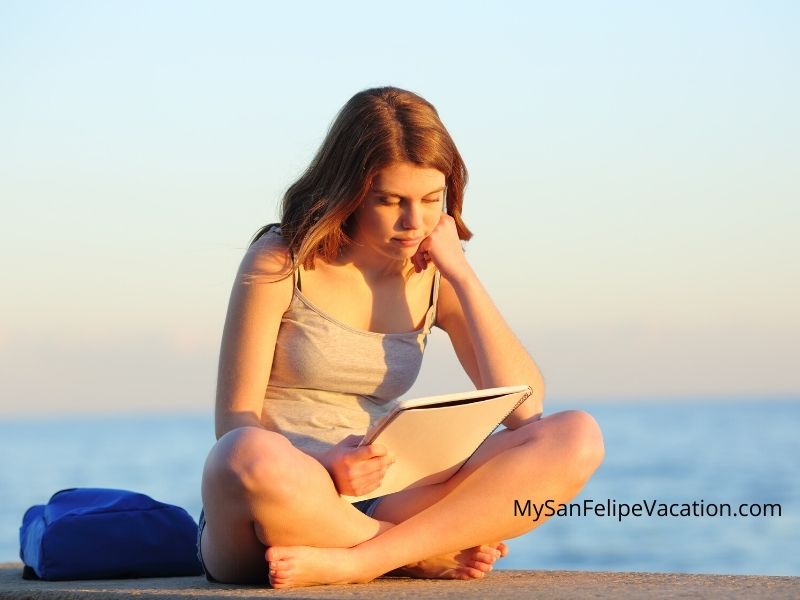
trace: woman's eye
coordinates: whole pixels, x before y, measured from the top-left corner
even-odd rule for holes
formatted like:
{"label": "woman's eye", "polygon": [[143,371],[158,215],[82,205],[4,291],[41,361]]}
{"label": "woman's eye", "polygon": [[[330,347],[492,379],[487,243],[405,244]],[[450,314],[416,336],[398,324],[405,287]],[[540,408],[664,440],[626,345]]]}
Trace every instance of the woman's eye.
{"label": "woman's eye", "polygon": [[[396,206],[400,204],[400,201],[396,200],[392,198],[383,197],[378,199],[378,203],[382,205],[389,206]],[[441,200],[439,197],[434,199],[423,199],[422,202],[425,203],[432,204],[440,202]]]}

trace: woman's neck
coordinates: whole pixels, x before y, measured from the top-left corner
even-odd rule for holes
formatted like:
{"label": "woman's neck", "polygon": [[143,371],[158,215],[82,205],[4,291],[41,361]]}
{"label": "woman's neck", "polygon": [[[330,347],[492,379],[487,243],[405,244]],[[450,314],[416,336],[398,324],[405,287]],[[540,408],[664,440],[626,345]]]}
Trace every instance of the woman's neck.
{"label": "woman's neck", "polygon": [[333,264],[337,266],[351,266],[361,272],[366,280],[377,280],[402,276],[410,267],[410,261],[384,256],[358,244],[352,244],[342,248],[338,257]]}

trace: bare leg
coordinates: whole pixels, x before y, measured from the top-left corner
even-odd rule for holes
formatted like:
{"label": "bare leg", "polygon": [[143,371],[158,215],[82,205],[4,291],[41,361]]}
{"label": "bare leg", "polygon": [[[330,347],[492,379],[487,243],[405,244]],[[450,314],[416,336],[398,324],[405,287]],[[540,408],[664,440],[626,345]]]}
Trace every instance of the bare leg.
{"label": "bare leg", "polygon": [[203,505],[207,523],[201,540],[203,557],[211,575],[223,582],[267,582],[267,567],[264,555],[265,546],[277,544],[289,545],[298,544],[332,547],[351,547],[392,526],[364,515],[339,496],[327,472],[318,461],[295,448],[281,435],[255,427],[247,427],[231,431],[220,439],[211,451],[205,465],[202,486]]}
{"label": "bare leg", "polygon": [[[556,503],[566,503],[576,495],[603,459],[602,438],[596,423],[588,414],[577,411],[569,411],[549,416],[513,431],[504,431],[494,435],[456,476],[446,483],[387,497],[376,512],[376,517],[397,520],[398,524],[351,548],[331,548],[272,546],[267,552],[270,568],[270,579],[274,587],[288,587],[326,583],[366,581],[404,565],[478,545],[484,540],[513,538],[530,530],[542,522],[513,515],[513,500],[541,503],[551,499]],[[415,500],[427,508],[413,514]]]}
{"label": "bare leg", "polygon": [[[266,582],[268,575],[264,551],[268,545],[312,545],[322,547],[352,547],[394,526],[386,519],[367,517],[340,498],[326,470],[314,459],[293,447],[283,436],[258,428],[242,428],[230,432],[221,438],[209,454],[203,474],[203,504],[207,523],[201,540],[203,557],[210,574],[222,582]],[[496,559],[492,550],[468,549],[449,562],[446,570],[441,563],[431,564],[425,576],[438,577],[468,576],[479,577],[489,570]],[[417,564],[405,574],[423,575],[422,565]]]}

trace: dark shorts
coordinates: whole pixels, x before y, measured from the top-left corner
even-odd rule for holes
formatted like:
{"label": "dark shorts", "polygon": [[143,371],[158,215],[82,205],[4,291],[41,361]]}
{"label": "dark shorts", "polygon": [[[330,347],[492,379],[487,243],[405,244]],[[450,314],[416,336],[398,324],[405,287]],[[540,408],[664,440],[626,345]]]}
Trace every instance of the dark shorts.
{"label": "dark shorts", "polygon": [[[201,549],[201,537],[206,523],[203,510],[201,509],[199,520],[197,543],[197,556],[205,574],[206,578],[209,582],[219,582],[209,572],[203,560]],[[372,499],[355,502],[353,506],[366,515],[372,517],[375,510],[382,497],[372,498]]]}

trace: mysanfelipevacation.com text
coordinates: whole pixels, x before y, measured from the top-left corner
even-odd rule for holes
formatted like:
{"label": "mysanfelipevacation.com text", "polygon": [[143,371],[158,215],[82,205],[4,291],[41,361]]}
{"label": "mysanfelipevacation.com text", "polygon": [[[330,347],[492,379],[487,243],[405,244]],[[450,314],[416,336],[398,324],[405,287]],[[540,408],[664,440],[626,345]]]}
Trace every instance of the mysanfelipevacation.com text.
{"label": "mysanfelipevacation.com text", "polygon": [[560,504],[551,499],[541,503],[536,503],[529,500],[514,500],[514,515],[530,518],[534,521],[551,517],[577,517],[592,516],[602,518],[615,518],[619,521],[631,517],[660,517],[675,518],[698,517],[782,517],[782,508],[780,503],[741,503],[737,504],[710,502],[703,500],[688,502],[661,502],[656,499],[646,500],[630,503],[609,499],[599,502],[588,498],[580,502]]}

